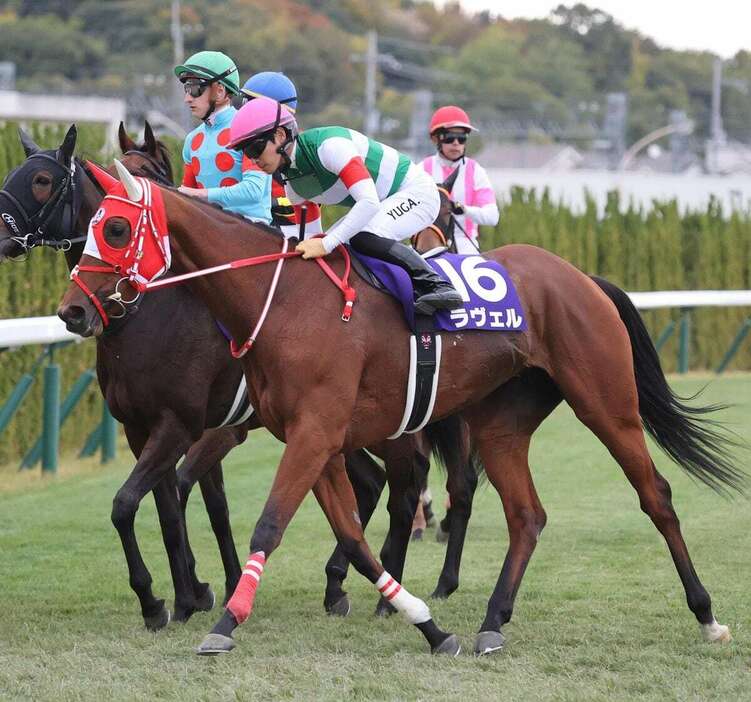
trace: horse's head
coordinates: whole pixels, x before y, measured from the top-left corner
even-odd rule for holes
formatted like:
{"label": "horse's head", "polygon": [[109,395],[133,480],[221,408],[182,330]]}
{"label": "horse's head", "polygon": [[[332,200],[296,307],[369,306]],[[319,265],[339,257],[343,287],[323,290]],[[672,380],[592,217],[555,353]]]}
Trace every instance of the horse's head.
{"label": "horse's head", "polygon": [[133,177],[120,162],[114,162],[122,182],[115,182],[105,196],[90,222],[88,236],[82,257],[71,273],[71,283],[58,309],[58,315],[65,323],[69,331],[85,336],[100,335],[113,319],[124,317],[139,295],[139,286],[161,275],[168,270],[171,261],[165,210],[160,190],[146,179]]}
{"label": "horse's head", "polygon": [[453,201],[450,194],[450,190],[453,182],[447,188],[447,183],[437,185],[440,197],[440,207],[438,215],[432,225],[418,232],[411,239],[411,245],[421,254],[439,248],[445,248],[452,252],[456,252],[454,237],[455,221],[453,215]]}
{"label": "horse's head", "polygon": [[27,159],[7,175],[0,191],[0,261],[25,254],[29,248],[45,241],[61,241],[72,234],[80,205],[80,174],[77,170],[73,156],[77,137],[76,127],[72,124],[58,149],[43,150],[20,128],[19,134]]}
{"label": "horse's head", "polygon": [[121,162],[131,173],[149,178],[162,185],[170,186],[174,184],[173,170],[168,149],[163,143],[155,138],[153,131],[148,121],[145,121],[144,134],[144,142],[139,145],[128,135],[122,122],[120,124],[118,133],[119,143],[122,154]]}

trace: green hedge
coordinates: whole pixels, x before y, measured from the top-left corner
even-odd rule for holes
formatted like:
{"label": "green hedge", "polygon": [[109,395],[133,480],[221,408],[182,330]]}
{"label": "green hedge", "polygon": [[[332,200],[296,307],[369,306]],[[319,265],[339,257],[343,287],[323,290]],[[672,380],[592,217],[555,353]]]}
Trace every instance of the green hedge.
{"label": "green hedge", "polygon": [[[588,273],[601,275],[628,290],[691,289],[751,289],[751,214],[723,212],[718,202],[712,202],[706,210],[680,214],[676,202],[655,203],[648,209],[631,206],[622,209],[616,193],[610,195],[603,215],[599,217],[594,200],[588,197],[583,213],[574,213],[566,206],[553,202],[548,194],[514,189],[502,207],[501,222],[495,229],[484,228],[481,240],[483,248],[523,242],[538,245],[557,253]],[[48,250],[36,250],[26,262],[1,264],[0,271],[0,319],[53,314],[69,280],[63,256]],[[691,368],[715,368],[749,311],[745,308],[725,309],[696,310],[692,332]],[[41,384],[39,380],[18,415],[0,439],[0,463],[19,457],[36,438],[41,422]],[[93,387],[69,420],[62,435],[64,447],[78,447],[100,417],[99,389]],[[22,373],[29,369],[41,349],[29,348],[0,353],[0,404],[4,401]],[[82,371],[94,365],[95,345],[90,341],[60,350],[55,358],[63,367],[63,393]],[[23,155],[13,123],[0,126],[0,177],[23,160]],[[99,150],[105,138],[102,128],[84,127],[79,130],[78,153],[103,159]],[[59,127],[35,127],[31,133],[42,147],[58,146],[66,129]],[[656,337],[671,319],[678,317],[678,310],[659,310],[644,314],[652,335]],[[677,343],[676,334],[661,351],[664,365],[669,372],[676,369]],[[731,367],[751,371],[751,338],[748,339]],[[178,142],[171,141],[177,174],[181,173]],[[342,213],[331,207],[325,215],[326,224]]]}
{"label": "green hedge", "polygon": [[[67,269],[63,255],[47,249],[38,249],[26,261],[0,263],[0,318],[42,316],[54,314],[57,304],[68,284]],[[0,464],[19,459],[38,437],[42,419],[42,374],[40,369],[30,393],[17,414],[0,438]],[[88,433],[95,427],[101,416],[101,396],[97,384],[93,384],[67,421],[61,434],[65,448],[81,447]],[[0,406],[4,403],[21,375],[30,369],[41,351],[41,347],[26,347],[0,353]],[[62,397],[84,370],[93,367],[95,362],[95,343],[90,341],[61,348],[55,355],[55,361],[62,366]],[[8,123],[0,126],[0,179],[4,179],[9,171],[23,161],[24,155],[17,134],[17,124]],[[77,152],[85,156],[101,158],[101,148],[105,141],[105,133],[103,127],[79,126]],[[61,143],[67,127],[33,125],[27,130],[42,148],[54,148]]]}
{"label": "green hedge", "polygon": [[[601,218],[592,197],[587,198],[584,213],[575,214],[566,206],[552,201],[547,192],[539,193],[515,188],[502,208],[501,221],[496,228],[482,231],[481,242],[483,249],[510,243],[527,243],[541,246],[563,257],[587,273],[600,275],[629,291],[681,289],[751,289],[751,212],[724,212],[719,202],[713,199],[705,210],[680,213],[676,202],[654,202],[649,209],[633,206],[623,207],[616,192],[610,193]],[[717,366],[749,312],[748,308],[705,308],[694,311],[691,342],[691,368],[713,368]],[[678,309],[646,311],[644,316],[653,338],[657,337],[670,321],[679,317]],[[676,371],[678,338],[675,334],[662,349],[661,356],[666,371]],[[745,342],[732,364],[733,369],[751,370],[751,338]]]}

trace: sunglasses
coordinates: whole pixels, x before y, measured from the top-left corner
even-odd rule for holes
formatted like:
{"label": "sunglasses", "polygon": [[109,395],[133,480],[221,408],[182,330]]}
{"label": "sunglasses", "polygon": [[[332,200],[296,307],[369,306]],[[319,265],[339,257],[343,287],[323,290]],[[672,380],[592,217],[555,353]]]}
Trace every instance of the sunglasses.
{"label": "sunglasses", "polygon": [[258,159],[265,149],[267,144],[274,137],[274,132],[270,132],[245,142],[239,147],[246,157],[252,160]]}
{"label": "sunglasses", "polygon": [[454,133],[448,132],[440,135],[439,139],[442,144],[458,143],[464,145],[467,141],[468,135],[464,133]]}
{"label": "sunglasses", "polygon": [[194,98],[198,98],[203,94],[213,81],[193,80],[187,80],[183,82],[184,92]]}

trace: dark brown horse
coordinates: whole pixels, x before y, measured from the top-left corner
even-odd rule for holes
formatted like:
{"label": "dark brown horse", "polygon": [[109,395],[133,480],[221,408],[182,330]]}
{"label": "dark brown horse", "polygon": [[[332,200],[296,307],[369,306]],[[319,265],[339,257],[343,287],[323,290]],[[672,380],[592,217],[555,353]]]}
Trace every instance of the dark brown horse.
{"label": "dark brown horse", "polygon": [[[510,270],[524,305],[529,331],[499,334],[477,332],[448,335],[433,419],[459,412],[467,422],[489,478],[501,497],[510,533],[509,550],[475,643],[478,654],[502,648],[501,626],[509,621],[518,587],[546,520],[529,471],[528,450],[532,434],[563,398],[610,451],[639,495],[640,505],[666,540],[686,593],[688,605],[709,640],[728,640],[729,630],[715,621],[709,596],[694,570],[672,505],[669,484],[657,471],[647,449],[642,424],[680,465],[695,477],[716,488],[740,487],[744,476],[732,464],[722,437],[702,423],[701,410],[685,407],[670,391],[643,323],[625,293],[604,281],[596,282],[556,256],[535,247],[514,244],[485,254]],[[253,403],[265,426],[287,444],[266,504],[250,541],[250,558],[226,611],[202,645],[201,653],[225,652],[234,646],[231,633],[250,613],[265,561],[279,545],[284,530],[307,493],[313,490],[350,562],[423,632],[434,651],[457,652],[456,638],[437,628],[426,605],[395,583],[374,558],[364,538],[354,496],[344,468],[343,453],[384,440],[398,425],[404,408],[408,331],[397,303],[357,281],[358,305],[350,324],[340,322],[341,296],[312,263],[293,258],[286,263],[275,301],[252,351],[242,359]],[[278,254],[281,244],[277,233],[159,187],[166,214],[175,273],[193,271],[252,256]],[[190,286],[237,339],[246,338],[266,305],[274,267],[251,272],[236,270],[192,280]],[[71,285],[58,310],[63,320],[78,319],[85,332],[100,336],[104,327],[96,310],[79,288]],[[113,199],[103,201],[102,236],[116,246],[129,245],[135,217],[112,216]],[[86,263],[103,269],[84,275],[87,286],[101,296],[111,294],[117,279],[100,260],[85,257]],[[148,184],[121,172],[128,196],[141,212]]]}
{"label": "dark brown horse", "polygon": [[[175,463],[188,452],[187,467],[202,465],[201,485],[228,575],[228,588],[231,593],[241,573],[232,539],[222,484],[221,464],[210,461],[219,440],[209,435],[192,446],[179,426],[182,421],[199,422],[221,422],[222,404],[228,405],[242,374],[229,357],[216,374],[207,376],[216,406],[200,408],[201,401],[208,403],[209,389],[186,388],[171,382],[155,383],[144,380],[159,359],[171,358],[200,363],[162,337],[153,335],[160,327],[174,334],[181,324],[188,327],[201,317],[189,292],[175,290],[151,300],[143,300],[143,314],[114,321],[111,332],[99,339],[97,346],[97,371],[100,387],[114,416],[123,423],[130,446],[138,460],[133,471],[113,501],[112,520],[120,535],[128,566],[131,585],[138,596],[146,626],[154,630],[166,625],[170,617],[163,600],[155,598],[151,590],[151,577],[140,554],[133,525],[140,498],[153,490],[175,588],[174,619],[185,620],[197,609],[211,609],[214,597],[207,584],[199,582],[189,565],[183,521],[176,493]],[[22,132],[22,141],[27,157],[22,174],[11,173],[3,188],[18,200],[27,202],[28,215],[32,219],[62,192],[77,192],[70,202],[75,213],[72,225],[56,216],[47,217],[43,227],[46,243],[74,240],[72,245],[61,244],[70,270],[80,260],[84,241],[77,241],[102,200],[103,191],[85,164],[74,157],[76,130],[72,126],[58,149],[44,151]],[[146,125],[144,145],[138,147],[120,127],[120,142],[126,163],[138,173],[169,182],[172,173],[167,152]],[[7,230],[0,231],[0,258],[23,253],[20,243],[9,238]],[[224,452],[244,438],[248,426],[226,429],[223,436]],[[218,330],[213,341],[218,359],[226,347]],[[211,362],[211,335],[203,334],[201,345]],[[214,323],[204,312],[206,329]]]}
{"label": "dark brown horse", "polygon": [[[174,478],[159,447],[177,441],[169,450],[170,459],[188,451],[176,477],[183,515],[193,483],[199,482],[225,570],[226,598],[233,592],[241,574],[231,532],[220,464],[227,452],[245,439],[248,429],[260,425],[253,418],[235,426],[207,430],[190,449],[184,426],[192,416],[191,432],[202,423],[219,424],[235,398],[242,371],[228,353],[226,343],[204,306],[187,292],[174,289],[144,302],[144,312],[115,321],[98,343],[97,367],[102,390],[114,413],[125,424],[126,434],[139,460],[131,476],[115,499],[112,519],[121,536],[133,586],[140,599],[146,625],[153,630],[166,624],[169,616],[163,602],[150,596],[150,577],[138,549],[132,522],[139,502],[148,489],[154,490],[175,584],[175,619],[185,620],[194,609],[205,609],[214,601],[212,592],[195,574],[195,560],[175,514],[174,487],[158,488],[160,478],[171,484]],[[13,174],[5,184],[7,194],[27,203],[28,215],[33,218],[63,191],[76,193],[71,223],[53,215],[45,218],[43,243],[64,248],[70,269],[79,261],[83,248],[82,233],[103,195],[87,164],[73,159],[76,130],[72,127],[59,149],[44,152],[22,132],[22,140],[28,157],[23,173]],[[387,479],[390,485],[389,509],[392,524],[383,553],[393,573],[401,578],[419,481],[428,469],[427,449],[419,452],[415,437],[407,437],[375,447],[376,454],[386,459],[386,474],[362,451],[348,455],[348,470],[356,489],[359,509],[366,523]],[[155,138],[147,122],[144,145],[137,146],[120,125],[119,138],[126,165],[135,172],[168,183],[173,176],[167,151]],[[350,605],[342,588],[347,562],[339,548],[327,565],[326,611],[346,615]],[[187,386],[164,374],[158,384],[149,381],[147,369],[156,367],[166,357],[192,363],[197,379]],[[9,257],[23,251],[22,243],[9,237],[3,228],[0,245]],[[77,174],[74,187],[65,180],[74,162]],[[380,600],[377,612],[388,612],[385,600]],[[165,331],[161,338],[153,333],[157,328]],[[141,340],[133,353],[133,338]],[[139,445],[148,440],[148,453]],[[191,587],[197,603],[191,604]]]}

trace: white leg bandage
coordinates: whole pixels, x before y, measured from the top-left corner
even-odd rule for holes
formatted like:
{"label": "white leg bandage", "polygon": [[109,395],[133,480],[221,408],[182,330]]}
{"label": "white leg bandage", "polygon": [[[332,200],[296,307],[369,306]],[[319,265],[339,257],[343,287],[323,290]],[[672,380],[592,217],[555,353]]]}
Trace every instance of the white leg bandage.
{"label": "white leg bandage", "polygon": [[412,595],[395,580],[388,572],[384,571],[375,584],[380,593],[412,624],[418,624],[423,623],[431,619],[431,615],[428,607],[426,603],[420,599]]}

